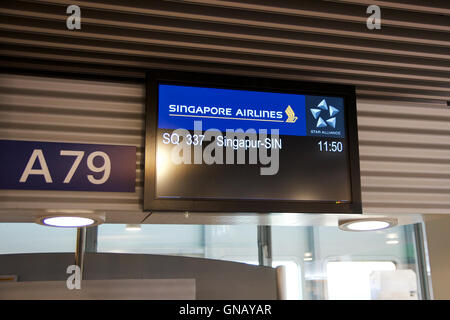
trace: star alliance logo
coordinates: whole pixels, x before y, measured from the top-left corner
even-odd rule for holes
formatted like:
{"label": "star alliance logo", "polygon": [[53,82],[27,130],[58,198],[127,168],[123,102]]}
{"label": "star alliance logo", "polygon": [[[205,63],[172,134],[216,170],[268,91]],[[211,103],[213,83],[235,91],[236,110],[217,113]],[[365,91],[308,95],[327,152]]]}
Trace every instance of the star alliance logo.
{"label": "star alliance logo", "polygon": [[[333,128],[337,127],[336,126],[336,114],[340,112],[339,111],[338,109],[332,106],[328,106],[326,101],[324,98],[317,106],[316,108],[311,108],[310,110],[313,116],[317,121],[316,126],[316,128],[323,128],[329,126]],[[324,118],[329,118],[325,121]],[[324,113],[321,112],[324,111]]]}

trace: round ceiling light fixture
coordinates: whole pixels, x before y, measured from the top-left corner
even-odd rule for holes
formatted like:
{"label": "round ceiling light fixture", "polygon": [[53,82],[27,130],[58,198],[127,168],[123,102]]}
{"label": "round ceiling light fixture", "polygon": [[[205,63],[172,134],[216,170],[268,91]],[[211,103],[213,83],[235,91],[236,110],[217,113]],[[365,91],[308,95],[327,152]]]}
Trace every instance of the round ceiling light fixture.
{"label": "round ceiling light fixture", "polygon": [[398,223],[397,219],[387,218],[368,218],[364,219],[348,219],[339,221],[339,229],[346,231],[354,231],[358,232],[369,231],[373,231],[386,229],[394,226]]}
{"label": "round ceiling light fixture", "polygon": [[51,215],[39,217],[36,222],[39,224],[47,226],[69,228],[74,228],[95,226],[101,224],[105,220],[98,216],[94,215],[67,215],[61,214],[59,215]]}

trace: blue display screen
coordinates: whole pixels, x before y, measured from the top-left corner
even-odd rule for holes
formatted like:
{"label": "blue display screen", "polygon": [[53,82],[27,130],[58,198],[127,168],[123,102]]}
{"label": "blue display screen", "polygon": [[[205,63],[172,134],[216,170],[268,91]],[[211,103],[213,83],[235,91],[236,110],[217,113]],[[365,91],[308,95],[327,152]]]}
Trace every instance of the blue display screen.
{"label": "blue display screen", "polygon": [[158,83],[156,165],[156,197],[160,199],[168,198],[181,199],[233,199],[343,202],[351,202],[351,190],[348,147],[345,122],[345,102],[343,97],[204,87]]}

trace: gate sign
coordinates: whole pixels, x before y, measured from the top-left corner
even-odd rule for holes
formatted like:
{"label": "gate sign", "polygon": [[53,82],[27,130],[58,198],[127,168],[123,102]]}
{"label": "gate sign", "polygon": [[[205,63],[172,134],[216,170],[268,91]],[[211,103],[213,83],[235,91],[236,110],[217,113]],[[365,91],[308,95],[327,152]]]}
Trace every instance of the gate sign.
{"label": "gate sign", "polygon": [[136,147],[130,146],[105,145],[26,141],[0,140],[0,189],[51,190],[74,191],[130,192],[135,192],[136,158]]}

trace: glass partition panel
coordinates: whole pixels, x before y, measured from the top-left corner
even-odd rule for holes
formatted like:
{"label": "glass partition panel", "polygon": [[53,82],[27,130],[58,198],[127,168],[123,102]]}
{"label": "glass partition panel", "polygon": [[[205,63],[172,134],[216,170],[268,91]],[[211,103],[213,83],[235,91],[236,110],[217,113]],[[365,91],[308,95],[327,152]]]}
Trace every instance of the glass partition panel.
{"label": "glass partition panel", "polygon": [[254,264],[258,264],[258,255],[256,239],[256,226],[222,225],[141,225],[139,229],[131,229],[121,224],[105,224],[98,227],[98,252],[133,253],[158,254],[187,256],[240,262]]}
{"label": "glass partition panel", "polygon": [[[302,276],[297,289],[299,298],[310,299],[421,299],[423,294],[421,278],[423,271],[419,269],[419,260],[424,258],[417,255],[414,229],[410,226],[399,226],[384,230],[364,232],[353,232],[343,231],[336,227],[277,227],[272,227],[272,251],[274,260],[284,259],[299,263]],[[298,280],[294,277],[287,283]]]}
{"label": "glass partition panel", "polygon": [[128,228],[123,224],[105,224],[99,226],[97,252],[125,253],[153,254],[176,255],[198,257],[204,257],[204,226],[200,225],[153,225],[143,224],[137,229]]}
{"label": "glass partition panel", "polygon": [[77,230],[74,228],[60,228],[44,226],[33,223],[0,223],[0,254],[33,253],[60,252],[75,252],[76,242],[76,234]]}
{"label": "glass partition panel", "polygon": [[[424,299],[427,295],[425,256],[421,256],[424,251],[417,248],[424,242],[417,230],[421,225],[406,225],[378,231],[362,232],[353,232],[343,231],[336,227],[314,226],[305,227],[287,226],[271,226],[271,237],[272,267],[284,265],[287,283],[287,299]],[[259,260],[258,253],[258,237],[256,225],[142,225],[134,230],[123,224],[105,224],[99,226],[97,230],[90,228],[92,236],[86,242],[97,240],[96,252],[154,254],[198,257],[208,259],[225,260],[257,265]],[[48,227],[31,223],[0,223],[0,254],[75,252],[77,229]]]}

